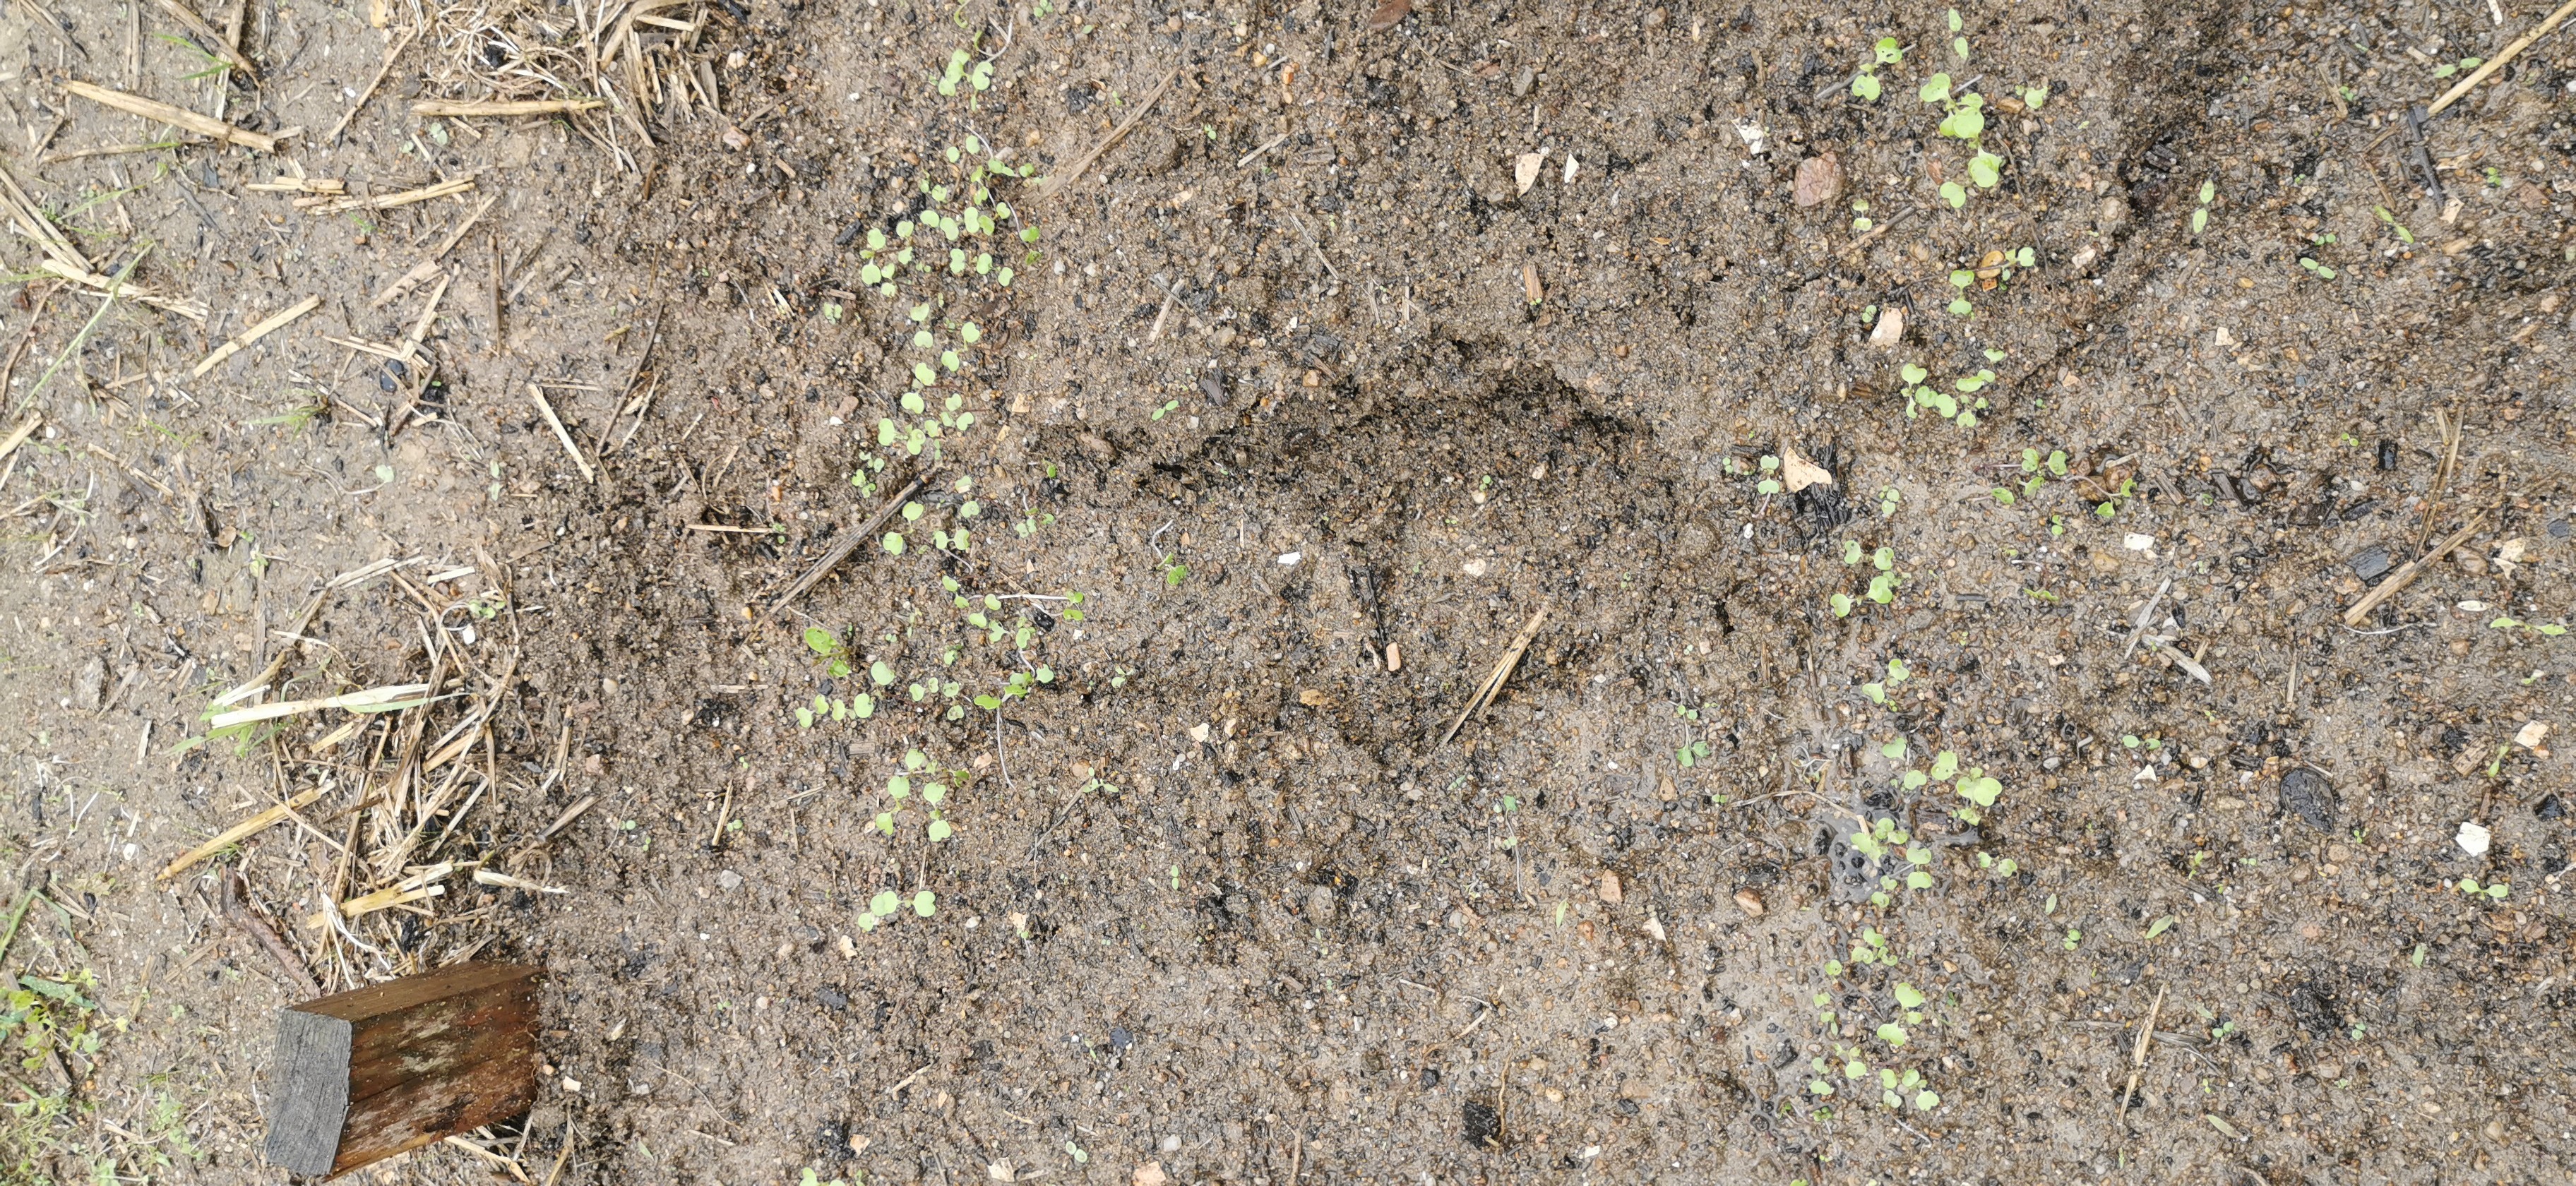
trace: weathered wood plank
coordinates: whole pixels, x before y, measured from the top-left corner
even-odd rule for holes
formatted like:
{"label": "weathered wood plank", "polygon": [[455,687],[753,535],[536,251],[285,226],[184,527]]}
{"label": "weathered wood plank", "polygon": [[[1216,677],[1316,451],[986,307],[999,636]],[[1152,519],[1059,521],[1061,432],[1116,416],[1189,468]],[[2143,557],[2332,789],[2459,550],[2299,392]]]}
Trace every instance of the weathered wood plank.
{"label": "weathered wood plank", "polygon": [[536,1082],[539,969],[530,966],[471,963],[347,992],[283,1010],[279,1020],[275,1094],[267,1152],[269,1160],[293,1173],[336,1175],[522,1112],[534,1101]]}

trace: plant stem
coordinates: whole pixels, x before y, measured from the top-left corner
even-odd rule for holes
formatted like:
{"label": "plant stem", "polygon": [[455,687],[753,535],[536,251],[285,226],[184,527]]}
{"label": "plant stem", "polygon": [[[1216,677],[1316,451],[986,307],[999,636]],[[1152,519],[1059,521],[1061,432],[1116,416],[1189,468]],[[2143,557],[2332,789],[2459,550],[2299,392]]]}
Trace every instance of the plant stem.
{"label": "plant stem", "polygon": [[[23,896],[20,904],[11,917],[5,932],[0,932],[0,961],[4,961],[16,933],[37,895],[35,890],[29,889]],[[0,969],[0,991],[13,991],[18,987],[14,974]]]}
{"label": "plant stem", "polygon": [[30,394],[18,405],[21,410],[36,403],[62,365],[78,353],[89,336],[115,302],[117,294],[133,271],[155,245],[148,240],[109,282],[103,303],[47,368]]}

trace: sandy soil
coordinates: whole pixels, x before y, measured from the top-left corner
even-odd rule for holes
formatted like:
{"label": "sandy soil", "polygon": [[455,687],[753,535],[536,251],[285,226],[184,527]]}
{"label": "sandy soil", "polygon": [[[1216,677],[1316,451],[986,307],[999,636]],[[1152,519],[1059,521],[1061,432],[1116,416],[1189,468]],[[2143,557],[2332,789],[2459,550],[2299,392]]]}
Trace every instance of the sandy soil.
{"label": "sandy soil", "polygon": [[[0,1182],[256,1182],[277,1007],[469,957],[547,968],[544,1091],[530,1117],[366,1170],[375,1182],[982,1182],[2543,1183],[2570,1175],[2568,819],[2576,266],[2576,34],[2544,36],[2421,128],[2406,120],[2549,15],[2540,5],[1646,7],[774,3],[217,6],[193,34],[165,6],[34,0],[0,21],[0,156],[11,198],[0,463],[0,834],[13,913]],[[74,92],[76,82],[147,96],[279,143],[211,145]],[[217,731],[215,712],[410,684],[439,698],[384,713],[322,707]],[[295,815],[164,879],[173,858],[282,799]],[[423,103],[595,99],[573,110],[455,116]],[[390,886],[442,892],[333,923],[325,908]],[[892,513],[810,588],[790,589],[881,508]]]}

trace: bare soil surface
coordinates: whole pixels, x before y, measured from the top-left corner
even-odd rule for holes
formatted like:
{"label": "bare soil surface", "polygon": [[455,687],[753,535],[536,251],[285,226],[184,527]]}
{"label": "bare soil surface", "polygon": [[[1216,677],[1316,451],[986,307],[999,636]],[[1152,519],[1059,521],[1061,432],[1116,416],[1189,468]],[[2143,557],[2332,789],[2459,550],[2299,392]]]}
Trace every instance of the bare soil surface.
{"label": "bare soil surface", "polygon": [[[193,32],[164,5],[22,0],[0,24],[0,162],[15,188],[0,309],[0,756],[8,1063],[0,1067],[0,1182],[257,1182],[277,1007],[471,957],[547,969],[544,1088],[529,1117],[364,1170],[378,1183],[1208,1182],[2552,1183],[2576,1167],[2568,890],[2576,548],[2576,33],[2545,35],[2417,128],[2407,120],[2547,18],[2539,4],[1788,6],[910,4],[894,1],[216,5]],[[81,82],[152,98],[276,145],[215,144],[76,93]],[[173,872],[181,855],[280,801],[275,824]],[[440,101],[556,104],[458,115]]]}

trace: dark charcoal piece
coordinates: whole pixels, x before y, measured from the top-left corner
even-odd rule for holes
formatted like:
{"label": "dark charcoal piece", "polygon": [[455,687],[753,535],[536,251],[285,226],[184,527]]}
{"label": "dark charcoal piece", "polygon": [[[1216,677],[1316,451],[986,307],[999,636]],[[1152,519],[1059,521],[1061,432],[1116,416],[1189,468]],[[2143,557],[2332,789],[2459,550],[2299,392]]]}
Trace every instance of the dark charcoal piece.
{"label": "dark charcoal piece", "polygon": [[2281,807],[2285,812],[2295,815],[2319,831],[2330,833],[2336,830],[2338,802],[2335,790],[2323,775],[2304,767],[2295,767],[2281,777],[2279,792]]}
{"label": "dark charcoal piece", "polygon": [[2399,461],[2399,451],[2397,443],[2392,439],[2381,439],[2377,446],[2377,467],[2384,472],[2396,469]]}
{"label": "dark charcoal piece", "polygon": [[1502,1148],[1503,1142],[1501,1114],[1493,1104],[1482,1098],[1471,1097],[1461,1106],[1465,1140],[1470,1147],[1481,1150]]}
{"label": "dark charcoal piece", "polygon": [[1814,532],[1828,532],[1849,522],[1855,513],[1836,485],[1817,485],[1798,492],[1793,497],[1793,507]]}
{"label": "dark charcoal piece", "polygon": [[2355,575],[2365,582],[2376,580],[2392,566],[2387,548],[2381,545],[2374,545],[2352,557],[2348,562]]}
{"label": "dark charcoal piece", "polygon": [[2567,813],[2567,807],[2558,795],[2551,794],[2544,797],[2535,808],[2535,814],[2538,819],[2545,821],[2553,821],[2564,817]]}

